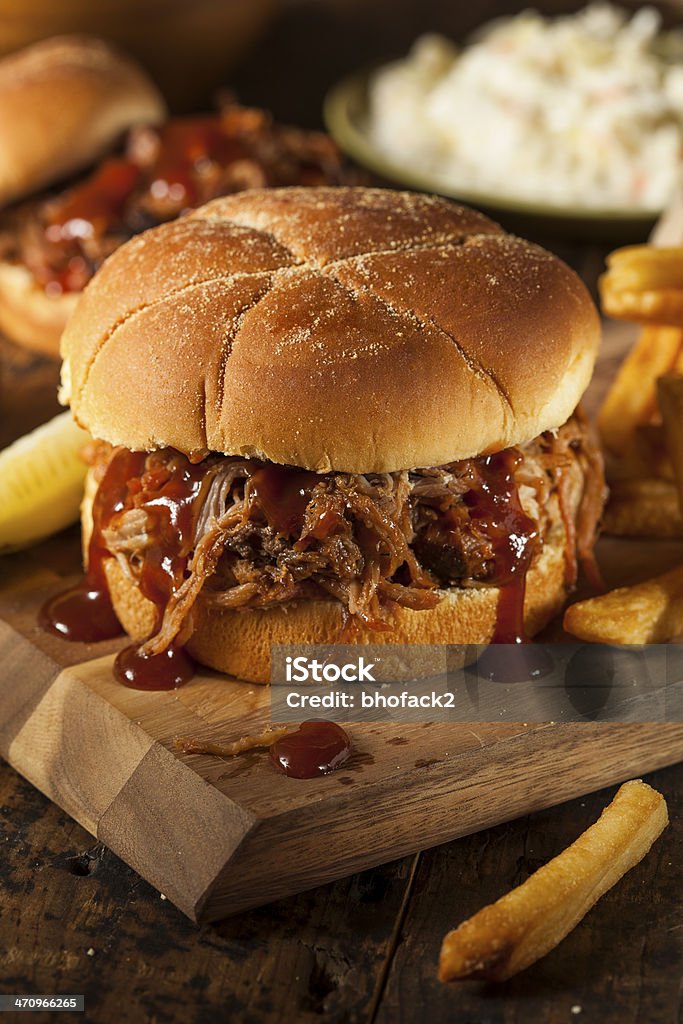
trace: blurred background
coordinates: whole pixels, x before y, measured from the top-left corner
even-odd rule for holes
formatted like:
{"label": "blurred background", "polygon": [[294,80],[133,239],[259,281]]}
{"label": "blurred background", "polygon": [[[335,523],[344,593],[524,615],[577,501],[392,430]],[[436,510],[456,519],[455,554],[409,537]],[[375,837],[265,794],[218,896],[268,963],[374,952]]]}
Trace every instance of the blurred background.
{"label": "blurred background", "polygon": [[[460,42],[478,26],[493,18],[517,13],[529,7],[551,14],[573,12],[586,5],[568,0],[547,0],[526,4],[487,0],[467,4],[450,0],[95,0],[0,0],[0,54],[11,52],[35,40],[65,32],[89,32],[115,42],[139,58],[162,87],[174,113],[207,107],[217,86],[232,85],[243,102],[268,107],[279,118],[310,127],[321,126],[321,99],[327,88],[349,71],[405,54],[416,37],[427,31],[441,32]],[[683,2],[654,3],[664,14],[664,26],[676,25],[683,17]],[[619,6],[636,11],[642,4],[625,0]]]}
{"label": "blurred background", "polygon": [[[270,106],[276,116],[292,119],[305,126],[319,127],[321,123],[320,97],[342,76],[352,71],[404,56],[418,35],[427,32],[439,32],[461,43],[476,29],[491,19],[513,15],[530,8],[548,14],[573,13],[584,8],[587,4],[570,0],[542,0],[526,3],[485,0],[469,3],[447,0],[281,0],[259,39],[253,43],[250,62],[242,61],[235,70],[234,82],[244,101]],[[662,11],[664,27],[673,27],[683,22],[683,0],[676,2],[648,4]],[[627,0],[618,6],[631,11],[639,10],[644,4]],[[274,84],[286,82],[286,88],[274,89]]]}

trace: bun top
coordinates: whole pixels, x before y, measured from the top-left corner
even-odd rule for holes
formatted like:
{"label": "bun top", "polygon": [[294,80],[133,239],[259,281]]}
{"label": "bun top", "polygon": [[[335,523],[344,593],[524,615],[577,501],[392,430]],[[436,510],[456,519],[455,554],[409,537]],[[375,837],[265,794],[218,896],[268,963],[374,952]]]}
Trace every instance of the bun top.
{"label": "bun top", "polygon": [[63,337],[62,401],[71,403],[76,419],[97,437],[141,451],[170,446],[193,455],[209,451],[267,459],[320,471],[375,472],[439,465],[524,442],[566,421],[590,380],[599,340],[599,319],[584,284],[564,263],[543,249],[509,235],[483,215],[440,198],[375,188],[288,188],[245,192],[209,203],[191,215],[133,238],[110,257],[83,293]]}
{"label": "bun top", "polygon": [[82,169],[102,156],[130,126],[140,123],[156,123],[166,115],[164,103],[157,89],[139,66],[100,40],[84,36],[50,37],[0,61],[0,203],[5,204],[40,189]]}

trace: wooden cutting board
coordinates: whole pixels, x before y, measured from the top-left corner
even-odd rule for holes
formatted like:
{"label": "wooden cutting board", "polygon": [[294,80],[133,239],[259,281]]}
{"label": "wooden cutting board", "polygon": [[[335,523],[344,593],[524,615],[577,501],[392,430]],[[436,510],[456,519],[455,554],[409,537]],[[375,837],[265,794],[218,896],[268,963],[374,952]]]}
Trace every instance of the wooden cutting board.
{"label": "wooden cutting board", "polygon": [[[324,778],[303,781],[286,778],[273,768],[266,752],[252,752],[233,759],[179,753],[173,744],[177,735],[224,742],[260,729],[269,714],[268,690],[207,672],[174,693],[142,693],[115,684],[110,667],[121,640],[91,647],[64,643],[39,631],[35,614],[45,598],[67,585],[78,574],[79,546],[76,529],[35,549],[0,561],[0,755],[198,922],[212,920],[500,822],[683,759],[683,725],[503,724],[356,725],[351,728],[355,753],[342,769]],[[605,541],[601,554],[611,584],[640,578],[683,558],[682,545]],[[631,333],[615,328],[610,335],[589,401],[594,405]]]}

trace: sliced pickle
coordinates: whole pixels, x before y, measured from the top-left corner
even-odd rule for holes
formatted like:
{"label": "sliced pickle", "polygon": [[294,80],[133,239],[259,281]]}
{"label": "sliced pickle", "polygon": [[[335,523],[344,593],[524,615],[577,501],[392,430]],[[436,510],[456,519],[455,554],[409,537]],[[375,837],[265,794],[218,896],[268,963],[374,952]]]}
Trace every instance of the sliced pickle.
{"label": "sliced pickle", "polygon": [[65,412],[21,438],[0,452],[0,553],[5,553],[29,546],[59,531],[77,520],[87,467],[81,456],[81,450],[91,437],[75,423],[70,412]]}

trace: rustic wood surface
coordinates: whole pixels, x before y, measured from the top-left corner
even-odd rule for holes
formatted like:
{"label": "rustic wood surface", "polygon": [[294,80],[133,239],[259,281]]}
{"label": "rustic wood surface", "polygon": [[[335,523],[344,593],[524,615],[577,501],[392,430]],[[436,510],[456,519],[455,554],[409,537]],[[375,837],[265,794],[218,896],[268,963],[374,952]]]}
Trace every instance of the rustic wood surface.
{"label": "rustic wood surface", "polygon": [[[667,1024],[681,1020],[682,912],[683,764],[647,777],[668,799],[672,823],[650,856],[609,893],[559,948],[520,977],[494,990],[475,984],[445,987],[436,982],[435,965],[441,936],[458,921],[524,878],[568,843],[595,818],[614,793],[614,787],[359,874],[199,929],[128,867],[6,765],[0,762],[0,992],[85,992],[88,1019],[98,1022],[274,1022],[469,1022],[475,1024],[558,1024],[572,1020],[610,1024]],[[312,0],[290,4],[235,82],[244,100],[271,105],[282,118],[319,125],[320,92],[346,70],[401,53],[424,28],[445,28],[457,35],[514,5],[487,0],[478,5],[350,0]],[[0,343],[0,444],[55,412],[55,368]],[[595,250],[561,252],[593,283],[604,253]],[[579,5],[560,1],[549,5],[559,9]]]}
{"label": "rustic wood surface", "polygon": [[[217,743],[260,732],[270,723],[270,690],[204,672],[175,692],[143,692],[120,686],[112,677],[113,650],[126,644],[126,639],[95,646],[67,644],[42,632],[36,623],[42,602],[80,575],[80,553],[76,529],[36,548],[3,558],[0,590],[0,755],[195,920],[213,920],[542,808],[683,759],[683,725],[547,724],[498,722],[495,706],[486,713],[491,721],[468,725],[455,723],[359,723],[352,726],[353,753],[341,772],[303,782],[276,773],[265,750],[227,761],[212,755],[182,754],[175,746],[177,736]],[[651,571],[651,561],[677,545],[653,552],[639,543],[614,547],[611,567],[618,583]]]}
{"label": "rustic wood surface", "polygon": [[183,754],[176,749],[176,736],[217,743],[262,731],[270,722],[269,689],[203,673],[177,691],[150,693],[123,688],[112,677],[113,654],[55,641],[36,626],[39,608],[47,595],[64,588],[64,579],[50,571],[51,556],[63,557],[64,538],[42,546],[45,565],[35,566],[36,552],[11,556],[2,564],[9,579],[0,584],[0,755],[195,920],[213,920],[483,828],[683,759],[683,725],[613,725],[598,723],[495,723],[495,709],[490,723],[360,723],[352,726],[353,752],[342,771],[303,782],[276,773],[265,750],[228,760],[209,755]]}
{"label": "rustic wood surface", "polygon": [[291,1021],[368,1022],[469,1021],[478,1024],[558,1024],[572,1020],[621,1024],[674,1024],[680,1013],[680,967],[683,954],[680,853],[683,836],[683,773],[680,767],[656,772],[647,779],[667,797],[672,823],[649,857],[612,890],[554,953],[498,990],[475,984],[444,987],[436,981],[435,966],[441,937],[454,924],[529,875],[594,820],[613,793],[611,789],[366,872],[220,923],[197,928],[136,874],[15,773],[4,765],[0,770],[1,849],[0,992],[85,992],[89,1020],[100,1022],[137,1021],[230,1022]]}
{"label": "rustic wood surface", "polygon": [[[525,877],[568,843],[599,814],[614,788],[517,820],[209,926],[197,928],[112,853],[6,766],[0,763],[0,992],[85,992],[89,1019],[106,1023],[121,1020],[122,1000],[127,1001],[126,1018],[133,1021],[210,1021],[221,1018],[238,1021],[378,1021],[459,1020],[500,1024],[573,1020],[666,1023],[679,1019],[683,928],[680,851],[683,765],[657,772],[648,778],[669,800],[672,824],[651,855],[610,893],[554,954],[498,990],[471,984],[445,988],[436,981],[435,966],[441,937],[457,922]],[[3,443],[16,428],[27,429],[52,411],[55,368],[0,341],[0,358],[4,370]],[[72,573],[78,542],[74,533],[55,572]],[[607,366],[614,362],[625,338],[620,330],[608,332]],[[635,548],[631,546],[631,574],[643,574]],[[338,854],[347,857],[355,842],[350,838]],[[662,547],[659,558],[666,563],[671,548]],[[597,763],[595,786],[603,776]],[[39,565],[39,549],[29,557]]]}
{"label": "rustic wood surface", "polygon": [[[353,727],[354,752],[343,772],[304,783],[278,775],[264,750],[227,762],[214,756],[181,754],[174,745],[178,735],[215,743],[259,732],[269,723],[270,696],[266,688],[230,681],[213,673],[202,674],[176,692],[148,693],[123,688],[112,679],[112,655],[126,640],[93,647],[63,643],[37,628],[38,611],[43,601],[80,573],[80,554],[76,529],[32,550],[4,558],[0,590],[0,754],[24,776],[145,877],[194,920],[213,920],[542,808],[683,758],[683,726],[527,725],[503,724],[358,724]],[[683,546],[617,542],[601,548],[603,569],[615,585],[666,567],[671,558],[683,557]],[[615,326],[606,332],[606,342],[586,402],[594,407],[611,376],[614,360],[629,342],[629,332]],[[36,407],[43,396],[44,379],[20,361],[16,374],[24,410]],[[35,373],[36,391],[28,386]],[[355,844],[343,842],[352,832]]]}

